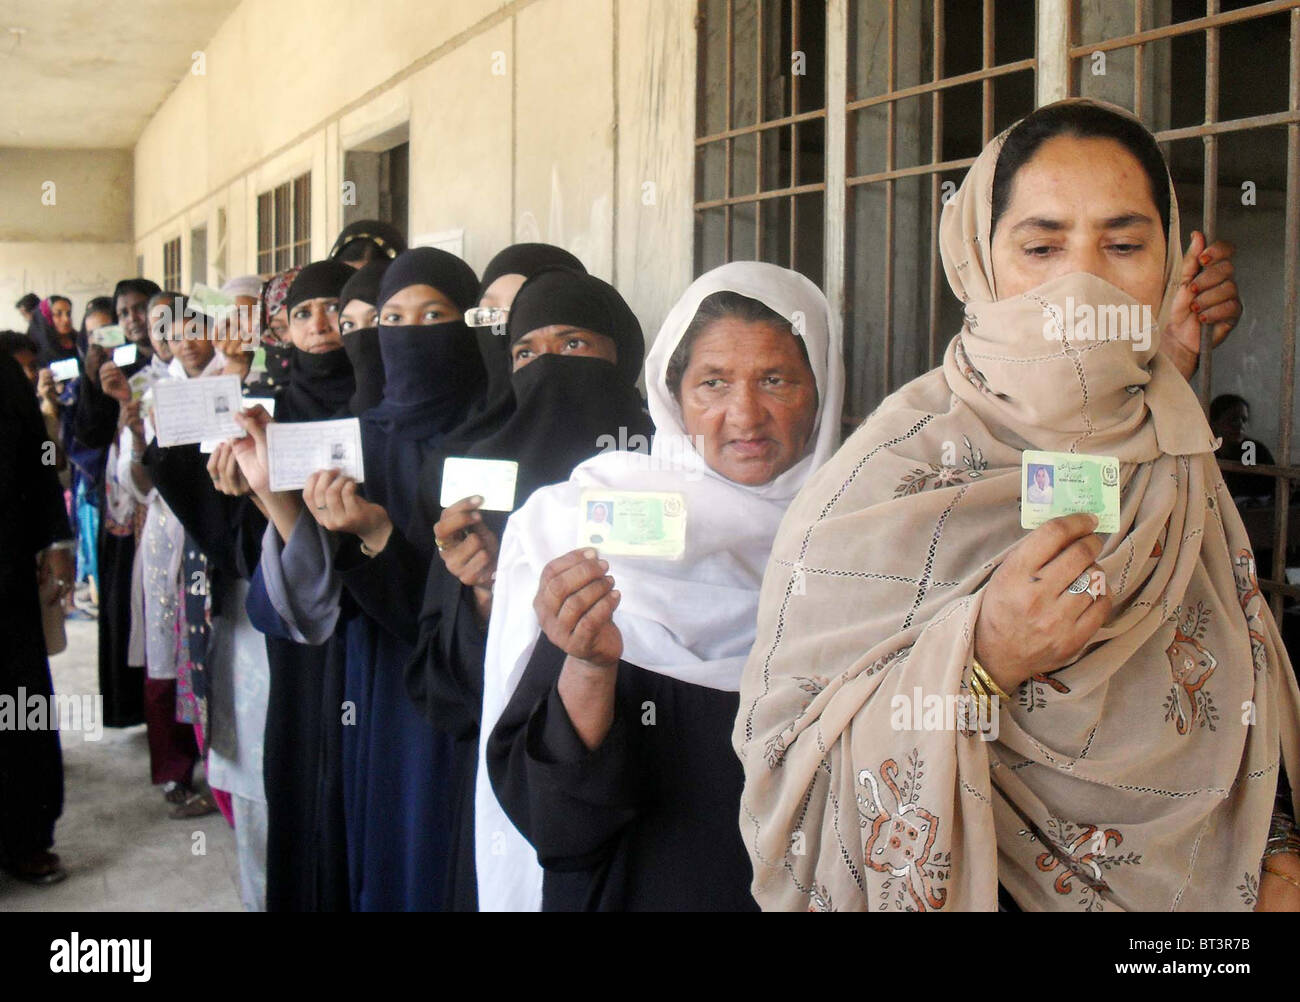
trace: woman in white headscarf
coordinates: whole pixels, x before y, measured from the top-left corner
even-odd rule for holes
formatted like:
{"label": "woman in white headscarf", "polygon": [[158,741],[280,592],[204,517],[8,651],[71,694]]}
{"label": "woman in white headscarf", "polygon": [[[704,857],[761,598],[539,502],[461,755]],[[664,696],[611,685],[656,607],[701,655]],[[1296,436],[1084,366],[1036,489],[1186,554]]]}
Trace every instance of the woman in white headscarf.
{"label": "woman in white headscarf", "polygon": [[[666,319],[646,363],[646,384],[656,435],[650,457],[616,450],[578,465],[568,482],[539,490],[510,520],[501,544],[486,656],[482,751],[476,812],[480,908],[521,910],[750,909],[749,867],[735,824],[742,773],[727,743],[744,659],[753,640],[758,590],[774,534],[790,499],[837,445],[843,381],[839,334],[822,293],[802,275],[771,265],[742,261],[706,273],[687,290]],[[679,560],[615,557],[602,561],[594,548],[572,550],[585,517],[580,497],[588,489],[673,492],[683,495],[686,509],[685,552]]]}

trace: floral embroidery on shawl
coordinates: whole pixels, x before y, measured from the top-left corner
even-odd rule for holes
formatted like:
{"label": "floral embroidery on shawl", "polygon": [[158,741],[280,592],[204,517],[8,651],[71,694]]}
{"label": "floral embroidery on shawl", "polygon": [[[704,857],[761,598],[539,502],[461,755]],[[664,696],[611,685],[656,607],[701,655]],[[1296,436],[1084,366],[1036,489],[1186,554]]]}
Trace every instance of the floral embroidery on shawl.
{"label": "floral embroidery on shawl", "polygon": [[1059,870],[1052,889],[1059,895],[1065,896],[1074,893],[1074,880],[1078,878],[1080,895],[1076,903],[1089,911],[1101,911],[1101,894],[1110,890],[1103,877],[1104,871],[1123,865],[1141,865],[1141,855],[1136,853],[1110,854],[1106,849],[1122,845],[1124,835],[1118,830],[1089,824],[1079,825],[1053,817],[1047,820],[1047,831],[1036,833],[1050,848],[1035,859],[1037,870],[1046,874]]}
{"label": "floral embroidery on shawl", "polygon": [[942,908],[947,897],[947,890],[933,885],[949,879],[950,853],[933,851],[939,827],[939,818],[918,805],[924,764],[914,749],[907,761],[907,772],[901,784],[897,783],[898,765],[893,758],[885,760],[879,768],[880,778],[893,797],[894,809],[886,809],[881,799],[880,782],[870,769],[861,769],[856,781],[863,790],[857,797],[863,827],[871,826],[863,849],[866,866],[889,877],[882,883],[880,911],[892,907],[905,911],[923,911]]}
{"label": "floral embroidery on shawl", "polygon": [[967,436],[963,436],[965,451],[960,466],[930,463],[927,467],[918,467],[911,470],[894,490],[894,496],[898,498],[918,494],[927,489],[937,489],[964,484],[981,477],[989,465],[981,450],[975,446]]}
{"label": "floral embroidery on shawl", "polygon": [[1172,674],[1172,687],[1165,703],[1165,720],[1173,720],[1179,735],[1187,735],[1196,724],[1214,730],[1219,715],[1209,691],[1205,687],[1218,665],[1216,656],[1201,643],[1209,625],[1210,613],[1203,602],[1197,602],[1195,607],[1184,611],[1181,606],[1175,612],[1175,632],[1173,641],[1166,650]]}
{"label": "floral embroidery on shawl", "polygon": [[1265,603],[1258,583],[1256,563],[1252,551],[1242,547],[1234,560],[1234,574],[1240,603],[1246,617],[1254,670],[1257,674],[1267,668],[1267,650],[1264,642],[1265,626],[1261,612]]}
{"label": "floral embroidery on shawl", "polygon": [[1028,712],[1047,706],[1047,687],[1060,694],[1067,694],[1072,691],[1066,684],[1049,674],[1040,673],[1032,676],[1017,690],[1017,695],[1020,706]]}

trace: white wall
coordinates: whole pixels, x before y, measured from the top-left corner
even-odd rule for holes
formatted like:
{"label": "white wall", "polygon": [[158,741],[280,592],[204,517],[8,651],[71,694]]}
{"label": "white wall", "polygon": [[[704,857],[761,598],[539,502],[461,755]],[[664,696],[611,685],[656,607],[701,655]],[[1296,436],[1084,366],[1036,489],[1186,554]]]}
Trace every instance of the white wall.
{"label": "white wall", "polygon": [[128,150],[73,150],[0,148],[0,302],[0,329],[27,329],[13,303],[28,291],[44,297],[58,292],[73,301],[75,319],[79,322],[84,303],[93,296],[108,293],[120,278],[133,273],[132,224],[132,153]]}
{"label": "white wall", "polygon": [[[161,274],[163,242],[181,235],[184,286],[189,287],[190,229],[208,223],[210,268],[216,264],[216,207],[225,206],[229,223],[227,274],[251,272],[256,264],[256,195],[309,169],[312,173],[312,257],[324,256],[341,226],[340,192],[345,151],[393,128],[410,128],[410,234],[463,230],[465,258],[480,270],[498,249],[516,240],[543,239],[574,251],[593,272],[623,290],[651,336],[691,277],[695,0],[393,0],[315,4],[307,0],[245,0],[207,46],[207,76],[186,78],[156,113],[135,148],[135,240],[149,276]],[[655,203],[643,204],[646,181],[655,182]]]}

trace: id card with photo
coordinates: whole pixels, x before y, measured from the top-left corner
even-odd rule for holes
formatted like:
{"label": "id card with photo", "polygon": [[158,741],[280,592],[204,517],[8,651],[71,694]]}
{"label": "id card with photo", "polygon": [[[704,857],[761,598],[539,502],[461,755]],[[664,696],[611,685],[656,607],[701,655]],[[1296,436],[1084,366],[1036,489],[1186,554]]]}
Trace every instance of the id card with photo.
{"label": "id card with photo", "polygon": [[[275,398],[259,397],[243,397],[241,405],[241,410],[246,411],[251,410],[254,406],[261,405],[273,418],[275,411]],[[213,453],[219,444],[227,439],[209,438],[200,442],[200,453],[209,454]],[[241,430],[239,437],[244,437],[245,433]]]}
{"label": "id card with photo", "polygon": [[514,461],[450,457],[444,461],[439,504],[444,508],[468,497],[478,495],[484,498],[480,509],[509,512],[514,510],[518,463]]}
{"label": "id card with photo", "polygon": [[114,349],[112,359],[115,365],[122,369],[135,364],[138,359],[138,346],[133,343],[128,344],[124,344]]}
{"label": "id card with photo", "polygon": [[273,423],[267,426],[267,440],[269,487],[274,492],[303,489],[311,475],[322,470],[336,470],[359,482],[365,482],[360,423],[357,418],[295,423]]}
{"label": "id card with photo", "polygon": [[1118,531],[1120,510],[1119,461],[1114,457],[1043,451],[1024,451],[1022,458],[1022,528],[1033,529],[1054,518],[1087,511],[1099,517],[1097,532],[1110,533]]}
{"label": "id card with photo", "polygon": [[582,491],[580,501],[580,523],[578,547],[595,547],[602,556],[618,556],[678,559],[685,553],[686,507],[684,495],[673,492],[650,492],[610,490],[591,488]]}
{"label": "id card with photo", "polygon": [[242,403],[241,382],[238,376],[231,375],[183,380],[162,380],[153,385],[153,421],[160,447],[197,444],[207,439],[222,439],[240,437],[244,433],[234,419]]}

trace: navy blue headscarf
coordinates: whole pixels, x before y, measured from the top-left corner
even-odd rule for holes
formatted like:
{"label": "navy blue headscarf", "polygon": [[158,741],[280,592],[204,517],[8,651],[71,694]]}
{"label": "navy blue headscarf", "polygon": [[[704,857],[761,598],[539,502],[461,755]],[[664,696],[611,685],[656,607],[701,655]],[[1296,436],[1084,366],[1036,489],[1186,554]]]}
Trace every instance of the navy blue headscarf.
{"label": "navy blue headscarf", "polygon": [[[486,375],[474,336],[464,322],[462,314],[476,302],[478,282],[473,270],[460,258],[435,248],[414,248],[398,256],[384,274],[378,298],[380,351],[386,378],[382,402],[362,416],[362,424],[367,498],[385,507],[394,524],[405,529],[413,513],[420,473],[425,457],[436,449],[444,435],[462,422],[472,402],[482,394]],[[386,303],[399,292],[417,284],[437,289],[453,306],[447,321],[431,325],[386,325],[383,321]]]}

